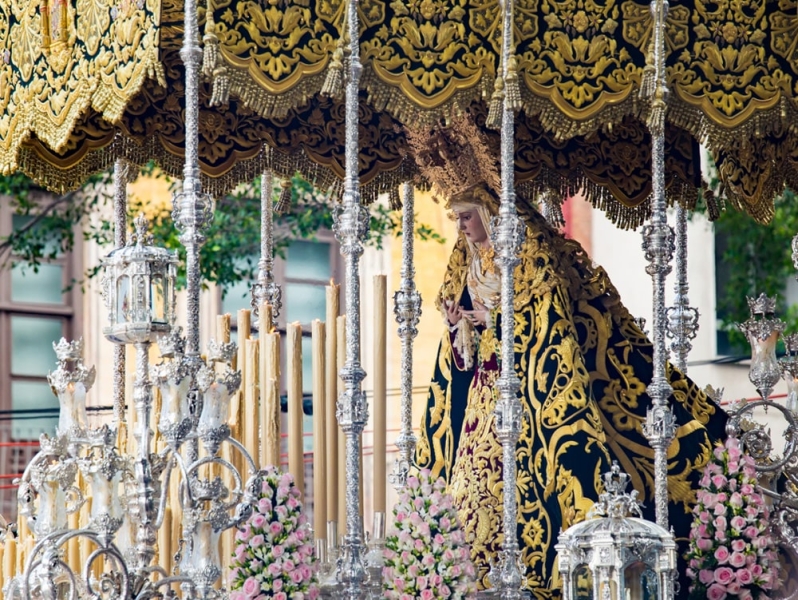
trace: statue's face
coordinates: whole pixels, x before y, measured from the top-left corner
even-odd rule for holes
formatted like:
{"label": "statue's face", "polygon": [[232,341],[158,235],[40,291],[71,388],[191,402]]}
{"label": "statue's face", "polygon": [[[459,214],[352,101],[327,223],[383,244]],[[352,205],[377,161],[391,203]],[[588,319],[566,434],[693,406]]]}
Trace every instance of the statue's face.
{"label": "statue's face", "polygon": [[467,240],[474,244],[484,244],[488,239],[488,234],[476,209],[470,209],[461,211],[457,213],[458,228],[465,236]]}

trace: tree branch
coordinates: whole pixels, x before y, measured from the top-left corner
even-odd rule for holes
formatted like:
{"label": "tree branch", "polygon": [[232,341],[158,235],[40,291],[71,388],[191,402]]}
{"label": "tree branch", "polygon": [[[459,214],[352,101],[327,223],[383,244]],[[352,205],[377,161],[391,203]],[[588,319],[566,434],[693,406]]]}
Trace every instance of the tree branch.
{"label": "tree branch", "polygon": [[73,191],[57,198],[45,205],[43,209],[37,213],[33,219],[20,228],[14,231],[4,240],[0,242],[0,260],[1,258],[0,267],[5,267],[9,257],[2,258],[10,252],[16,239],[17,239],[35,227],[38,223],[59,206],[69,203],[77,197],[77,192]]}

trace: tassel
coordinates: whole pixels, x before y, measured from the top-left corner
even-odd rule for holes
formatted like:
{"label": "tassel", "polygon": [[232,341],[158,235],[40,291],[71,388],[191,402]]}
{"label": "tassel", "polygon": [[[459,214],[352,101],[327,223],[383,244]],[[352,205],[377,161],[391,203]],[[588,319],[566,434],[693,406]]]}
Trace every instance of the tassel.
{"label": "tassel", "polygon": [[653,40],[649,45],[649,46],[646,56],[646,64],[643,71],[639,96],[642,99],[653,97],[656,89],[656,71],[654,65],[654,53]]}
{"label": "tassel", "polygon": [[486,126],[491,129],[497,130],[501,128],[502,119],[504,96],[504,85],[502,77],[497,77],[495,81],[494,93],[493,94],[490,101],[488,114],[486,120]]}
{"label": "tassel", "polygon": [[291,205],[291,201],[292,183],[291,179],[284,179],[281,183],[281,192],[277,204],[274,209],[277,214],[284,214]]}
{"label": "tassel", "polygon": [[321,89],[321,95],[335,99],[340,97],[343,87],[343,72],[344,66],[343,62],[344,52],[340,41],[339,41],[331,60],[324,83]]}
{"label": "tassel", "polygon": [[389,208],[392,210],[400,210],[402,207],[402,203],[401,199],[399,195],[399,190],[397,186],[395,186],[390,189],[389,194]]}
{"label": "tassel", "polygon": [[219,60],[219,40],[215,32],[215,23],[213,19],[213,9],[211,0],[208,0],[206,12],[206,18],[205,29],[203,39],[203,51],[202,72],[205,77],[211,78]]}
{"label": "tassel", "polygon": [[514,111],[518,111],[522,108],[522,104],[519,81],[517,70],[517,61],[515,55],[511,55],[508,64],[506,80],[506,87],[505,91],[510,109]]}
{"label": "tassel", "polygon": [[219,106],[227,104],[229,100],[230,86],[230,80],[228,68],[222,64],[220,58],[218,67],[213,70],[213,85],[210,106]]}

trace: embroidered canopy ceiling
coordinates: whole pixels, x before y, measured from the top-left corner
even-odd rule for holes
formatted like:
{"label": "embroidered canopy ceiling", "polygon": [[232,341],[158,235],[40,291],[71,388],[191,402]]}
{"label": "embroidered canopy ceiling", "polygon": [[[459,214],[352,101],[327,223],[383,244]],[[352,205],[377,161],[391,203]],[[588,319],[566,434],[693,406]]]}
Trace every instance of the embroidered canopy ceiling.
{"label": "embroidered canopy ceiling", "polygon": [[[0,167],[6,173],[20,168],[44,185],[60,190],[76,187],[89,173],[109,167],[119,155],[139,164],[154,158],[170,173],[180,176],[183,150],[183,73],[179,53],[182,31],[182,3],[171,0],[12,0],[0,3]],[[517,99],[516,176],[521,188],[531,193],[550,187],[567,193],[580,187],[620,225],[635,225],[644,217],[651,179],[645,104],[637,100],[652,32],[648,3],[630,0],[516,0],[513,65],[517,84],[505,91]],[[284,176],[298,170],[320,185],[337,185],[343,175],[344,133],[340,78],[345,60],[343,0],[209,0],[202,16],[205,80],[201,89],[200,160],[207,189],[217,196],[269,166]],[[760,221],[772,216],[772,199],[786,184],[798,187],[798,4],[795,0],[693,0],[669,8],[667,34],[669,86],[668,181],[670,200],[692,202],[700,185],[700,140],[713,152],[727,197]],[[484,126],[495,93],[501,32],[499,0],[360,0],[363,72],[361,99],[361,175],[367,200],[409,176],[404,125],[429,126],[457,112],[467,112],[498,142],[498,133]]]}

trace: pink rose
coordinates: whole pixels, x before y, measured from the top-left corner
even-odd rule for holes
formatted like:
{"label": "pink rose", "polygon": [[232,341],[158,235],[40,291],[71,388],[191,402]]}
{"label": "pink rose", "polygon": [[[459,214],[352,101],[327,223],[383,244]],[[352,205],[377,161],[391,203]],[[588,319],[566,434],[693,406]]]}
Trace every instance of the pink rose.
{"label": "pink rose", "polygon": [[723,516],[717,516],[714,521],[714,525],[717,531],[725,531],[727,528],[727,519]]}
{"label": "pink rose", "polygon": [[701,569],[699,572],[699,580],[703,585],[708,585],[714,581],[714,576],[711,570],[705,569]]}
{"label": "pink rose", "polygon": [[260,591],[260,585],[258,581],[253,577],[248,577],[244,582],[242,589],[243,593],[249,598],[254,598]]}
{"label": "pink rose", "polygon": [[266,521],[265,517],[261,514],[255,513],[250,522],[253,527],[258,529],[262,529]]}
{"label": "pink rose", "polygon": [[730,497],[729,501],[731,505],[738,508],[743,506],[743,499],[740,493],[734,492]]}
{"label": "pink rose", "polygon": [[721,567],[716,569],[714,573],[714,578],[715,582],[720,584],[724,586],[731,582],[734,577],[734,573],[731,568],[725,567]]}
{"label": "pink rose", "polygon": [[273,600],[288,600],[288,598],[285,592],[280,591],[274,595]]}
{"label": "pink rose", "polygon": [[250,541],[250,546],[253,548],[257,548],[263,545],[264,543],[264,539],[263,535],[258,534],[260,535],[253,536],[253,537]]}
{"label": "pink rose", "polygon": [[272,553],[275,558],[279,558],[283,556],[285,551],[284,546],[280,545],[274,545],[272,548]]}
{"label": "pink rose", "polygon": [[301,571],[295,570],[290,573],[290,577],[293,583],[298,584],[302,583],[303,580]]}
{"label": "pink rose", "polygon": [[754,526],[750,526],[745,529],[744,533],[749,539],[753,540],[758,536],[759,532],[758,528]]}
{"label": "pink rose", "polygon": [[753,582],[753,577],[751,572],[748,568],[744,568],[737,571],[736,576],[737,582],[742,586],[748,585]]}
{"label": "pink rose", "polygon": [[420,596],[421,600],[433,600],[434,596],[434,594],[432,590],[427,588],[428,589],[423,589]]}
{"label": "pink rose", "polygon": [[270,564],[267,568],[268,573],[273,577],[281,575],[282,569],[282,565],[278,562],[274,562]]}
{"label": "pink rose", "polygon": [[763,574],[763,569],[761,565],[757,564],[753,564],[750,568],[751,573],[753,577],[759,577]]}
{"label": "pink rose", "polygon": [[698,518],[699,516],[699,520],[702,524],[706,524],[711,521],[711,517],[708,511],[704,510],[699,513]]}
{"label": "pink rose", "polygon": [[418,590],[423,590],[427,588],[428,582],[428,580],[426,576],[421,576],[416,578],[416,586]]}
{"label": "pink rose", "polygon": [[269,514],[272,509],[272,505],[270,500],[266,498],[261,498],[258,502],[258,511],[262,514]]}
{"label": "pink rose", "polygon": [[283,586],[283,582],[281,578],[277,578],[273,580],[272,585],[275,592],[277,592],[281,590]]}
{"label": "pink rose", "polygon": [[726,588],[728,594],[737,594],[740,592],[741,588],[740,584],[738,582],[734,581],[729,584]]}
{"label": "pink rose", "polygon": [[719,503],[715,505],[714,511],[714,515],[718,516],[722,516],[726,514],[726,507],[723,503]]}
{"label": "pink rose", "polygon": [[283,529],[282,524],[278,522],[272,522],[269,527],[269,530],[272,535],[278,535]]}
{"label": "pink rose", "polygon": [[394,588],[399,592],[403,591],[404,587],[404,579],[398,577],[394,579]]}
{"label": "pink rose", "polygon": [[745,555],[741,552],[733,552],[729,558],[729,564],[735,568],[739,568],[744,567],[746,563],[746,559]]}
{"label": "pink rose", "polygon": [[733,551],[736,552],[742,552],[745,550],[746,544],[744,540],[738,539],[732,542],[731,546]]}
{"label": "pink rose", "polygon": [[721,600],[725,599],[727,594],[725,586],[714,583],[710,585],[707,591],[707,596],[708,600]]}
{"label": "pink rose", "polygon": [[726,476],[719,474],[717,475],[713,475],[711,479],[713,485],[717,487],[717,488],[721,488],[726,485],[727,481]]}
{"label": "pink rose", "polygon": [[705,538],[701,538],[696,541],[696,544],[699,549],[703,551],[707,551],[711,549],[713,544],[712,540]]}
{"label": "pink rose", "polygon": [[724,546],[720,546],[715,550],[714,555],[719,564],[723,565],[727,563],[729,559],[729,554],[728,549]]}
{"label": "pink rose", "polygon": [[741,516],[737,515],[732,518],[730,523],[732,528],[738,531],[742,531],[746,525],[746,520]]}

